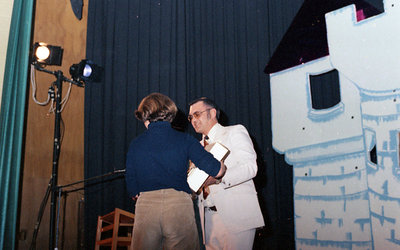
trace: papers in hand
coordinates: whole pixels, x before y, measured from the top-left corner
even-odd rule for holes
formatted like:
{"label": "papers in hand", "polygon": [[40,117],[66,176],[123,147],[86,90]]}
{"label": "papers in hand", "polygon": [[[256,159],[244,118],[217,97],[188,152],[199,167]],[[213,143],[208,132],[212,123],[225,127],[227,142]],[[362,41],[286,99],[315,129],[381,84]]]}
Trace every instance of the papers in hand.
{"label": "papers in hand", "polygon": [[197,192],[203,184],[208,177],[209,176],[207,173],[200,169],[196,167],[193,167],[189,172],[187,177],[187,181],[189,185],[190,188],[195,192]]}
{"label": "papers in hand", "polygon": [[225,160],[229,153],[229,151],[226,147],[221,144],[217,142],[215,143],[213,143],[206,146],[205,149],[211,153],[214,157],[215,158],[219,161],[221,161]]}
{"label": "papers in hand", "polygon": [[[202,170],[198,168],[192,163],[190,164],[187,180],[189,186],[193,191],[197,192],[209,176],[207,173]],[[217,142],[217,143],[210,144],[205,147],[205,149],[211,153],[216,159],[220,161],[225,160],[229,153],[229,151],[226,147],[221,144]]]}

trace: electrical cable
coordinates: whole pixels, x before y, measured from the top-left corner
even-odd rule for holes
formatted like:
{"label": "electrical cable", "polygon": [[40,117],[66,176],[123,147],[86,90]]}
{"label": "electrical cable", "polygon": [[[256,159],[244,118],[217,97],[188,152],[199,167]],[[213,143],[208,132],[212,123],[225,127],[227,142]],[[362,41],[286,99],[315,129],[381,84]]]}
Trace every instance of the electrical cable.
{"label": "electrical cable", "polygon": [[35,103],[36,103],[40,105],[44,106],[48,104],[50,100],[50,93],[48,93],[47,100],[43,102],[38,101],[36,98],[36,77],[35,73],[36,69],[35,69],[34,65],[31,65],[31,79],[32,93],[32,97]]}
{"label": "electrical cable", "polygon": [[[61,107],[60,112],[62,112],[67,102],[68,102],[72,87],[72,83],[69,83],[69,87],[67,91],[67,93],[64,97],[61,102]],[[49,111],[49,113],[54,113],[54,112],[56,108],[54,106],[54,99],[51,99],[51,103]]]}
{"label": "electrical cable", "polygon": [[[55,93],[54,86],[50,86],[47,97],[47,100],[43,102],[38,101],[36,97],[37,86],[36,81],[36,75],[35,73],[36,69],[33,64],[32,66],[31,64],[31,76],[32,96],[34,102],[42,106],[46,106],[50,103],[49,113],[54,113],[55,109],[54,104]],[[69,99],[72,88],[72,84],[70,81],[69,86],[66,94],[64,97],[61,102],[61,108],[60,112],[62,112],[65,106]]]}

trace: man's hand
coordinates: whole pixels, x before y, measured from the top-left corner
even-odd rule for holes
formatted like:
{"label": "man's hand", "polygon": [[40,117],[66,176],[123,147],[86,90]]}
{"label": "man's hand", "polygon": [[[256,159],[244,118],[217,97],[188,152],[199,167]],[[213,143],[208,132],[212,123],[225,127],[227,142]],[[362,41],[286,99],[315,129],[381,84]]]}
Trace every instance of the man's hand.
{"label": "man's hand", "polygon": [[210,192],[209,186],[212,185],[221,183],[220,182],[220,180],[215,178],[211,176],[209,176],[203,184],[201,188],[200,187],[200,191],[204,192],[203,193],[204,200],[205,199],[206,199]]}
{"label": "man's hand", "polygon": [[223,177],[226,171],[226,167],[223,161],[221,161],[221,165],[220,170],[216,176],[214,177],[217,179],[219,179]]}
{"label": "man's hand", "polygon": [[208,176],[208,177],[200,189],[207,187],[214,184],[219,184],[221,181],[221,179],[224,175],[226,171],[226,167],[222,161],[221,163],[221,168],[219,172],[216,177]]}
{"label": "man's hand", "polygon": [[217,182],[219,181],[215,178],[211,176],[209,176],[206,180],[203,185],[204,185],[204,187],[210,186],[211,185],[219,183]]}
{"label": "man's hand", "polygon": [[136,196],[132,197],[132,200],[137,201],[137,200],[139,196],[138,193]]}

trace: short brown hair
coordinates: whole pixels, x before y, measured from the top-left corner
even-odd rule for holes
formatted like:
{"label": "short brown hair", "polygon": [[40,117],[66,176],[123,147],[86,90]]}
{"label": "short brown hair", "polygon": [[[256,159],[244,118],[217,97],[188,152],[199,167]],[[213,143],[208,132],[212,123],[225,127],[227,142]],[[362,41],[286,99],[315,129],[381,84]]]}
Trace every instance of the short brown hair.
{"label": "short brown hair", "polygon": [[160,93],[151,93],[151,94],[142,99],[141,103],[139,105],[137,110],[135,110],[135,115],[137,119],[143,122],[147,121],[151,122],[160,121],[165,121],[172,122],[176,115],[178,110],[174,102],[167,96]]}

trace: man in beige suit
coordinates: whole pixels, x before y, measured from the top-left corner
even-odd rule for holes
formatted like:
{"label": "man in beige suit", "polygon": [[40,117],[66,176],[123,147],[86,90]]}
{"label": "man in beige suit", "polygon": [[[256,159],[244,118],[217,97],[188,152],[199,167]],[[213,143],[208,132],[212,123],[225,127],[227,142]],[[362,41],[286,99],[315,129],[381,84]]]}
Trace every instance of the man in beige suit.
{"label": "man in beige suit", "polygon": [[256,176],[257,172],[256,154],[250,137],[245,127],[241,125],[228,126],[224,127],[218,123],[219,111],[215,103],[207,98],[203,97],[193,101],[190,105],[190,109],[188,118],[196,132],[203,135],[202,144],[212,144],[217,142],[229,149],[229,153],[224,162],[227,169],[225,175],[220,179],[216,179],[210,176],[206,181],[205,186],[200,194],[198,198],[198,204],[204,242],[207,250],[212,249],[241,250],[252,249],[256,230],[256,228],[264,226],[263,218],[258,201],[256,190],[252,179]]}

